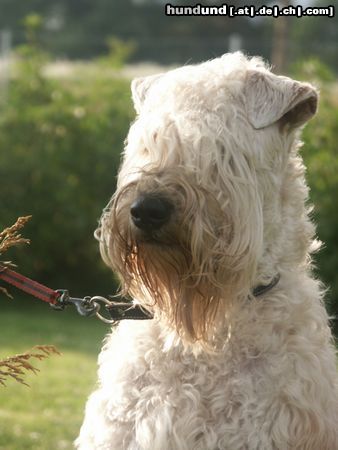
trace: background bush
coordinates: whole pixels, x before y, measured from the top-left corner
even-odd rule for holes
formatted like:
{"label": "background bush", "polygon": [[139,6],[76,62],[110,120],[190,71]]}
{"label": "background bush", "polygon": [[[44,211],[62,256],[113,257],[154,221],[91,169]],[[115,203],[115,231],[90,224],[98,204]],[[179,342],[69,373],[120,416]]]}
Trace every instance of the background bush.
{"label": "background bush", "polygon": [[[338,88],[336,80],[332,72],[317,59],[310,59],[294,67],[293,74],[297,78],[312,81],[320,90],[320,100],[318,114],[304,130],[303,137],[305,144],[304,148],[301,152],[304,158],[307,169],[307,178],[311,189],[310,193],[311,201],[315,207],[313,216],[317,226],[317,231],[319,238],[324,244],[321,250],[316,256],[317,275],[322,279],[329,289],[326,298],[330,313],[338,317],[338,210],[337,206],[338,192]],[[333,320],[332,324],[338,336],[338,320]]]}
{"label": "background bush", "polygon": [[120,154],[130,121],[133,116],[130,98],[129,82],[98,74],[88,79],[85,75],[78,79],[63,81],[48,79],[42,75],[41,52],[29,46],[20,51],[21,57],[10,84],[8,104],[0,113],[0,176],[1,184],[0,197],[1,211],[0,226],[11,224],[19,215],[32,214],[33,218],[24,233],[32,239],[31,247],[18,250],[13,257],[23,271],[59,288],[63,287],[76,289],[76,294],[113,292],[112,276],[103,270],[93,233],[102,210],[115,188],[115,175],[119,162]]}

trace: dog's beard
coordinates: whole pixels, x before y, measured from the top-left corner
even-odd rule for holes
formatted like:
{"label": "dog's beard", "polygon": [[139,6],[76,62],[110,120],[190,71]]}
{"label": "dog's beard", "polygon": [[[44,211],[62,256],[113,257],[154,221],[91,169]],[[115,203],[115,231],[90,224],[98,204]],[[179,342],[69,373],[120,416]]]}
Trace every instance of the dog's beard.
{"label": "dog's beard", "polygon": [[[101,253],[105,262],[118,273],[121,281],[121,295],[130,295],[139,301],[141,305],[171,325],[186,342],[211,342],[217,333],[217,329],[225,324],[227,312],[233,303],[248,294],[251,280],[248,265],[251,261],[249,246],[241,249],[235,233],[236,225],[228,208],[222,208],[219,201],[208,191],[186,179],[178,180],[176,172],[172,180],[168,174],[158,177],[144,175],[142,182],[132,182],[118,190],[102,216],[99,231]],[[130,205],[141,192],[149,192],[151,188],[152,195],[160,192],[170,199],[175,206],[174,218],[160,230],[147,233],[137,229],[132,223],[130,217]]]}

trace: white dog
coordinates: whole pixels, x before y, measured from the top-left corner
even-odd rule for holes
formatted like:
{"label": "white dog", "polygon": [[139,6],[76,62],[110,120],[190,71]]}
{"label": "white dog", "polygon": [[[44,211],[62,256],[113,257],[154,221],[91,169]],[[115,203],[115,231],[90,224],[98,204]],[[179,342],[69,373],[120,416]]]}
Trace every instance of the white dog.
{"label": "white dog", "polygon": [[160,75],[135,80],[132,84],[133,99],[138,115],[130,130],[115,195],[102,217],[98,234],[103,258],[121,277],[122,291],[154,316],[152,320],[122,322],[108,338],[99,359],[99,385],[88,401],[85,419],[76,447],[85,450],[338,450],[338,400],[335,352],[324,306],[322,286],[311,274],[311,253],[320,247],[305,204],[308,194],[299,147],[299,129],[316,113],[318,93],[311,85],[272,74],[259,58],[248,59],[239,52],[195,66],[188,66]]}

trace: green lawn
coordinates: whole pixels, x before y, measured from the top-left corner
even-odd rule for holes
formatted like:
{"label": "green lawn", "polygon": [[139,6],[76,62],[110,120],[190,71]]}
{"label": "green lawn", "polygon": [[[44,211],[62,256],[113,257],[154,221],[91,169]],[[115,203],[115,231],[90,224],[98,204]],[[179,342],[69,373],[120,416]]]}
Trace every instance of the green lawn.
{"label": "green lawn", "polygon": [[47,305],[33,299],[18,296],[12,301],[0,294],[0,328],[1,332],[0,359],[28,350],[35,345],[55,345],[63,355],[53,355],[41,362],[33,362],[41,370],[37,375],[29,374],[24,378],[30,388],[9,380],[6,387],[0,387],[0,450],[47,450],[72,449],[72,442],[76,437],[81,424],[86,397],[95,386],[96,376],[96,360],[104,335],[110,330],[108,326],[92,318],[83,318],[77,315],[70,306],[65,312],[55,312]]}

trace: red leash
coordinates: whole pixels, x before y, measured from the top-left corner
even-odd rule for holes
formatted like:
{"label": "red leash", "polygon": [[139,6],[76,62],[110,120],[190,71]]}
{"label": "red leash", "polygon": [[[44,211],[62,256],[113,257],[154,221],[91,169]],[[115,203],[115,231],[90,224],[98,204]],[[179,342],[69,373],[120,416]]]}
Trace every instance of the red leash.
{"label": "red leash", "polygon": [[57,305],[57,299],[61,296],[60,292],[53,290],[43,285],[8,268],[0,265],[0,279],[33,296],[39,299],[52,305]]}

